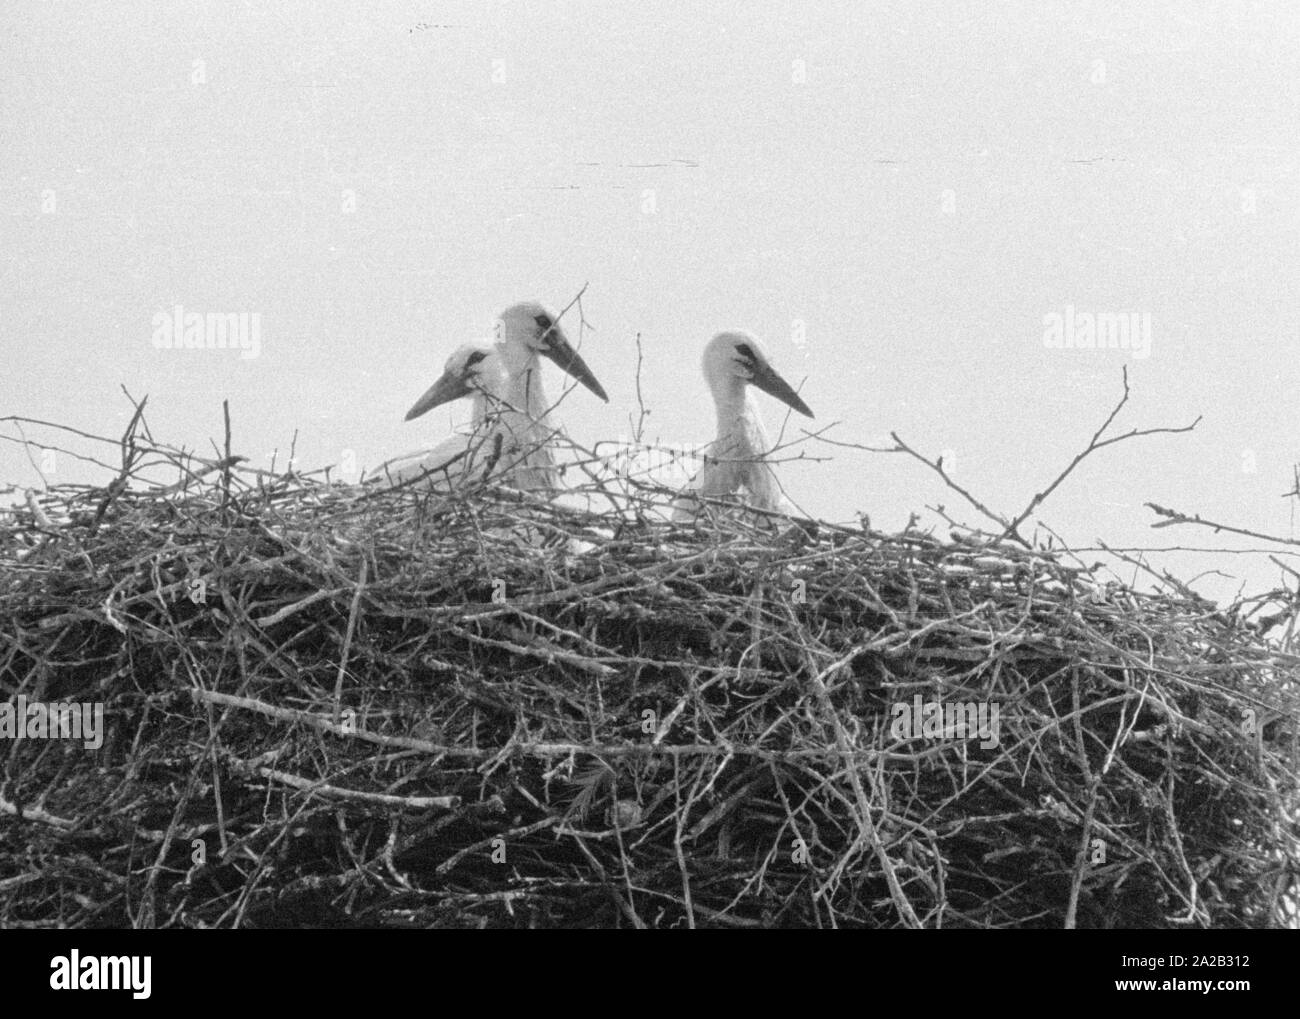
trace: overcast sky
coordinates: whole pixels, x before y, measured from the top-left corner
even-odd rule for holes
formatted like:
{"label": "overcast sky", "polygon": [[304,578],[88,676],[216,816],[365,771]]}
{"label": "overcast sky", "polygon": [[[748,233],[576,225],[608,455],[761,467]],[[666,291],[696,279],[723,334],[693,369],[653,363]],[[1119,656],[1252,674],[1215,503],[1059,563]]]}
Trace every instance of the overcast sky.
{"label": "overcast sky", "polygon": [[[891,430],[931,457],[945,452],[957,478],[994,507],[1014,514],[1082,447],[1118,397],[1126,364],[1133,392],[1118,429],[1201,424],[1192,435],[1161,436],[1102,451],[1044,505],[1041,517],[1074,544],[1246,546],[1204,531],[1151,529],[1147,500],[1283,536],[1297,534],[1287,492],[1300,451],[1300,190],[1300,15],[1293,4],[1154,3],[630,4],[600,3],[159,3],[154,0],[7,0],[0,12],[0,285],[0,414],[26,414],[112,435],[131,411],[119,387],[148,396],[155,437],[203,448],[221,432],[221,399],[230,399],[236,448],[263,465],[298,432],[299,466],[368,465],[443,437],[463,410],[401,420],[456,344],[485,333],[506,304],[533,297],[559,309],[586,283],[584,356],[611,396],[609,406],[577,391],[562,406],[564,424],[583,443],[630,433],[639,334],[651,435],[673,444],[709,439],[713,417],[697,362],[705,340],[724,327],[753,330],[837,441],[884,444]],[[813,514],[842,521],[863,510],[885,530],[936,504],[978,521],[916,463],[899,457],[813,447],[834,462],[792,465],[782,475],[791,496]],[[155,316],[183,309],[260,315],[260,353],[155,349]],[[1150,327],[1150,351],[1052,348],[1043,337],[1054,314],[1082,329],[1080,313],[1133,313]],[[1265,557],[1212,554],[1170,560],[1186,577],[1214,568],[1264,586],[1279,575]],[[40,486],[22,448],[1,442],[0,483]],[[63,457],[47,480],[104,482]],[[1208,576],[1197,587],[1222,598],[1236,587]],[[772,431],[783,408],[759,397]]]}

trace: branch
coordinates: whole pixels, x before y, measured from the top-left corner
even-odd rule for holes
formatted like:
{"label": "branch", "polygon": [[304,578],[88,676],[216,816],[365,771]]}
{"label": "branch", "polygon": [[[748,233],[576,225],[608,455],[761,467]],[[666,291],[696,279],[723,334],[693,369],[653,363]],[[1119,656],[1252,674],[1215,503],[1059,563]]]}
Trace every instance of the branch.
{"label": "branch", "polygon": [[1025,509],[1015,518],[1001,537],[1003,539],[1016,534],[1018,528],[1052,493],[1074,470],[1084,459],[1097,450],[1129,439],[1156,434],[1191,432],[1201,420],[1199,415],[1189,426],[1145,429],[1133,429],[1123,434],[1105,439],[1100,438],[1129,400],[1130,392],[1126,366],[1122,369],[1124,390],[1122,396],[1108,417],[1094,434],[1087,447],[1077,455],[1045,490],[1036,494]]}
{"label": "branch", "polygon": [[1300,546],[1300,540],[1284,538],[1205,519],[1197,515],[1189,515],[1151,503],[1144,504],[1158,515],[1167,519],[1151,525],[1153,529],[1182,524],[1194,524],[1208,527],[1217,532],[1225,532],[1292,546]]}
{"label": "branch", "polygon": [[897,445],[894,449],[878,450],[884,452],[903,452],[915,458],[937,473],[948,486],[964,498],[981,513],[1000,526],[1006,528],[1001,538],[1012,536],[1028,549],[1030,545],[1018,534],[1014,534],[1015,525],[1009,525],[1005,519],[991,510],[964,488],[955,482],[943,468],[942,457],[935,461],[931,461],[905,444],[895,432],[889,433]]}

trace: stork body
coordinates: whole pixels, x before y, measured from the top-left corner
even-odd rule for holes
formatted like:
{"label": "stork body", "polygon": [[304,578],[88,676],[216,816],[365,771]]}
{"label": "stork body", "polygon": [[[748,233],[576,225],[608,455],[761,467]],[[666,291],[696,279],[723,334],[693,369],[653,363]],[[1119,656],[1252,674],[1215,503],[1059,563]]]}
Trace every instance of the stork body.
{"label": "stork body", "polygon": [[602,387],[573,347],[556,321],[543,306],[535,302],[524,302],[510,307],[501,315],[494,349],[503,373],[503,421],[507,427],[518,465],[514,468],[517,487],[554,492],[560,490],[560,479],[553,443],[560,430],[551,415],[552,406],[542,382],[541,357],[547,357],[603,400],[608,399]]}
{"label": "stork body", "polygon": [[396,484],[412,483],[419,479],[422,487],[447,490],[468,479],[479,475],[500,458],[497,437],[502,429],[497,411],[505,389],[505,376],[493,345],[486,343],[470,343],[458,347],[449,358],[440,377],[411,408],[405,417],[408,421],[448,402],[467,397],[471,400],[471,422],[468,430],[452,434],[432,448],[390,460],[371,473],[372,480],[384,477]]}
{"label": "stork body", "polygon": [[451,436],[430,451],[388,462],[385,473],[399,484],[414,481],[442,490],[469,476],[479,477],[488,472],[519,488],[552,492],[559,488],[559,474],[552,445],[559,430],[550,418],[550,408],[541,379],[540,356],[546,356],[606,401],[605,392],[552,317],[539,303],[527,302],[511,306],[502,314],[493,344],[467,344],[455,350],[441,377],[406,414],[409,421],[444,403],[467,396],[473,399],[472,424],[470,432]]}
{"label": "stork body", "polygon": [[716,335],[705,348],[702,368],[716,407],[716,437],[707,449],[705,463],[674,503],[673,518],[679,521],[690,521],[703,511],[702,499],[729,497],[743,492],[747,503],[757,509],[785,513],[793,509],[783,495],[772,465],[767,459],[772,447],[750,390],[751,385],[773,396],[805,416],[812,417],[812,412],[787,382],[775,370],[755,337],[745,332],[726,332]]}

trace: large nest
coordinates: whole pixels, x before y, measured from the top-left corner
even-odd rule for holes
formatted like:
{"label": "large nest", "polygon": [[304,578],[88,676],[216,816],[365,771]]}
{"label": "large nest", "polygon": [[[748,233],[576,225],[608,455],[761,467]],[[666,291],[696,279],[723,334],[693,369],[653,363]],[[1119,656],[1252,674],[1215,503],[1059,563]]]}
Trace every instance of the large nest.
{"label": "large nest", "polygon": [[[629,500],[616,520],[488,486],[451,498],[247,470],[232,457],[208,464],[132,437],[120,478],[106,489],[59,487],[14,509],[0,527],[0,685],[10,702],[103,702],[107,733],[96,751],[70,740],[6,740],[0,807],[0,926],[444,926],[1271,927],[1291,923],[1297,867],[1297,660],[1242,618],[1192,597],[1104,584],[1072,556],[1003,543],[719,517],[696,526],[667,524]],[[909,710],[969,709],[982,731],[899,727]],[[137,483],[142,464],[180,469],[180,484]]]}

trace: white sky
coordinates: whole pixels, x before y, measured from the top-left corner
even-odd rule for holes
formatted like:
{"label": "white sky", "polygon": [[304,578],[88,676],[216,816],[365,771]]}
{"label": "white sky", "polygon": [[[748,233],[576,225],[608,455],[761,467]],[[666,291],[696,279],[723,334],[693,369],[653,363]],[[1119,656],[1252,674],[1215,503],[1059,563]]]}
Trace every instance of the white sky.
{"label": "white sky", "polygon": [[[106,435],[120,432],[130,412],[118,385],[148,396],[155,437],[202,447],[221,433],[221,399],[230,398],[236,448],[263,464],[297,432],[301,467],[335,463],[350,449],[362,467],[441,438],[464,411],[401,420],[456,344],[485,332],[507,303],[534,297],[558,309],[587,282],[585,357],[612,397],[608,407],[579,391],[562,406],[567,429],[584,443],[628,433],[635,402],[636,332],[643,336],[650,434],[676,445],[708,439],[713,417],[697,362],[705,340],[723,327],[755,331],[837,440],[882,443],[892,429],[929,456],[948,450],[958,478],[994,507],[1015,513],[1081,448],[1117,398],[1124,363],[1134,391],[1120,429],[1203,422],[1195,433],[1123,444],[1086,463],[1043,509],[1043,518],[1075,544],[1245,546],[1188,528],[1151,531],[1147,500],[1273,533],[1297,534],[1285,493],[1300,453],[1300,290],[1295,283],[1300,244],[1300,13],[1293,4],[1023,2],[745,5],[569,3],[159,3],[154,0],[7,0],[0,12],[0,239],[0,413],[52,419]],[[885,530],[937,501],[975,522],[916,462],[842,450],[833,463],[794,465],[783,474],[789,493],[814,515],[843,520],[864,509]],[[252,361],[228,351],[158,351],[150,343],[153,315],[181,303],[187,310],[260,313],[263,353]],[[1043,317],[1066,309],[1151,314],[1152,355],[1045,348]],[[1218,568],[1263,586],[1279,575],[1264,556],[1173,559],[1184,576]],[[40,484],[22,449],[1,442],[0,483]],[[64,457],[51,482],[92,480]],[[1199,588],[1220,597],[1235,586],[1209,578]],[[771,430],[780,405],[761,397]]]}

